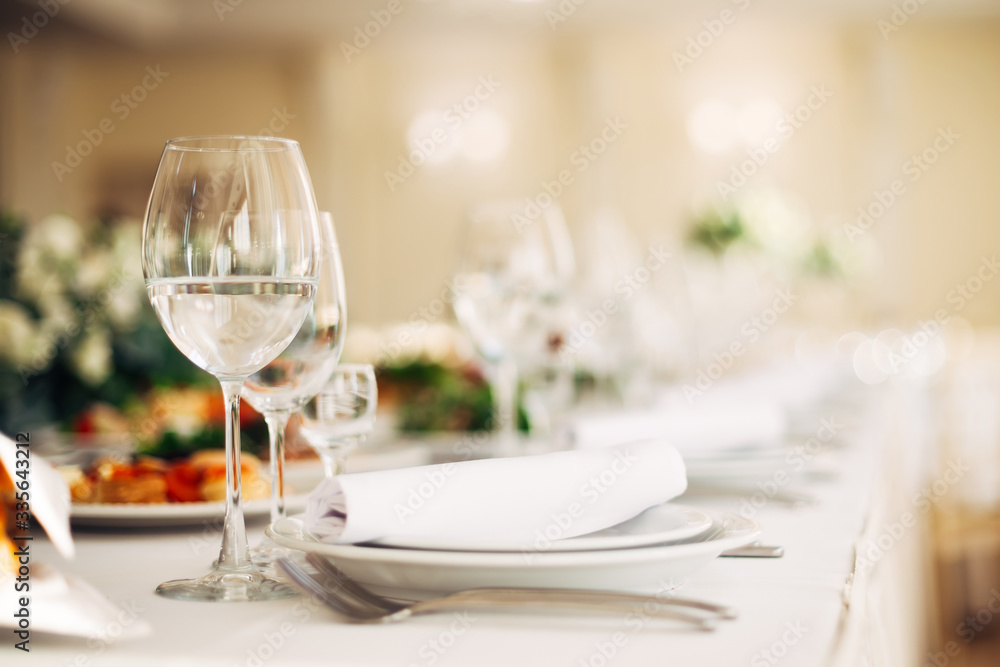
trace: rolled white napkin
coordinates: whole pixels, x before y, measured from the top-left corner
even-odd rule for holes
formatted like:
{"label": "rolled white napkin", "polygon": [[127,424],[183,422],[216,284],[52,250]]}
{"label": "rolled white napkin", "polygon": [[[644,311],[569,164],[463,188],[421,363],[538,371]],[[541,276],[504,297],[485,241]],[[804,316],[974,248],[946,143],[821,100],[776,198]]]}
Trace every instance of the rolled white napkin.
{"label": "rolled white napkin", "polygon": [[530,544],[539,531],[550,540],[567,538],[607,528],[680,494],[686,489],[685,465],[677,451],[664,440],[590,451],[571,451],[532,456],[451,463],[385,471],[343,475],[323,481],[309,496],[306,513],[307,528],[322,542],[347,544],[389,537],[437,538]]}
{"label": "rolled white napkin", "polygon": [[579,418],[569,428],[569,440],[574,448],[589,449],[653,438],[668,439],[684,457],[696,457],[707,453],[760,446],[772,445],[787,433],[788,421],[784,410],[775,403],[748,398],[740,401],[714,400],[692,406],[673,403],[654,410],[633,411]]}

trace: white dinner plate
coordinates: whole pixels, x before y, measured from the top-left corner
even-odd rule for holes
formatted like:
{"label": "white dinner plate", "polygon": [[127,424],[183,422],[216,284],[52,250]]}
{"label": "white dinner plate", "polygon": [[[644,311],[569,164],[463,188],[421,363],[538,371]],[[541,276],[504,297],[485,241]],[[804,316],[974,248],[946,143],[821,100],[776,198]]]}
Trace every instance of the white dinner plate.
{"label": "white dinner plate", "polygon": [[[217,522],[220,530],[225,513],[225,501],[212,502],[87,504],[74,502],[71,507],[71,520],[74,525],[80,526],[114,528],[126,528],[194,526]],[[264,518],[270,514],[270,498],[245,501],[243,505],[244,516],[248,519]],[[286,496],[286,511],[297,512],[304,510],[307,495]]]}
{"label": "white dinner plate", "polygon": [[679,586],[690,573],[705,565],[725,550],[753,542],[761,530],[754,521],[727,512],[712,512],[713,527],[704,534],[685,542],[619,549],[567,552],[530,551],[515,553],[442,551],[390,548],[374,546],[334,545],[321,543],[308,533],[301,516],[290,517],[267,526],[266,534],[283,547],[329,556],[349,577],[401,597],[414,597],[427,592],[450,592],[481,587],[551,587],[652,592]]}
{"label": "white dinner plate", "polygon": [[[665,503],[650,508],[629,520],[603,530],[571,538],[549,541],[546,545],[546,550],[552,552],[579,551],[628,548],[681,540],[696,536],[712,526],[712,518],[701,510],[674,504]],[[522,541],[518,543],[438,538],[399,537],[386,537],[369,543],[377,546],[444,551],[505,552],[520,552],[526,547]]]}

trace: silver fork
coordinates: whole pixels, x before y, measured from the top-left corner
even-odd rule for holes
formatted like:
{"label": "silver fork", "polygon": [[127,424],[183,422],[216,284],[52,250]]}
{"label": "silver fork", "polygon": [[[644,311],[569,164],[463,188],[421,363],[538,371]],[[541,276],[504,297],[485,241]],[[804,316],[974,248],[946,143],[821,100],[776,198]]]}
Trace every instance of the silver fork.
{"label": "silver fork", "polygon": [[661,599],[657,597],[607,591],[521,588],[485,588],[468,590],[421,602],[403,604],[375,594],[356,583],[326,559],[316,554],[308,554],[306,560],[318,570],[318,575],[311,575],[286,557],[279,558],[278,564],[303,590],[352,622],[363,623],[387,623],[403,620],[414,615],[478,608],[498,608],[509,607],[545,609],[567,609],[605,612],[634,610],[640,606],[643,614],[687,622],[702,630],[713,630],[718,620],[736,618],[736,612],[731,608],[700,601],[672,598]]}

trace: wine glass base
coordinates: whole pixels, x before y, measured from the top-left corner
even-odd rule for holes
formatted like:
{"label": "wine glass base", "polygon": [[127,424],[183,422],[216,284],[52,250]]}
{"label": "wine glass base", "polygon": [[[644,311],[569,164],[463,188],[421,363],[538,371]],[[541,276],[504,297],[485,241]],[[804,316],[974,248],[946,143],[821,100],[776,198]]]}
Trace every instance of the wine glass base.
{"label": "wine glass base", "polygon": [[282,547],[266,538],[263,543],[250,551],[251,560],[258,571],[282,581],[287,580],[287,576],[277,566],[277,560],[282,557],[297,561],[302,561],[304,554],[299,551]]}
{"label": "wine glass base", "polygon": [[215,572],[196,579],[174,580],[159,585],[156,589],[156,594],[173,599],[212,602],[241,602],[285,599],[300,596],[299,590],[291,584],[282,581],[254,570],[233,572]]}

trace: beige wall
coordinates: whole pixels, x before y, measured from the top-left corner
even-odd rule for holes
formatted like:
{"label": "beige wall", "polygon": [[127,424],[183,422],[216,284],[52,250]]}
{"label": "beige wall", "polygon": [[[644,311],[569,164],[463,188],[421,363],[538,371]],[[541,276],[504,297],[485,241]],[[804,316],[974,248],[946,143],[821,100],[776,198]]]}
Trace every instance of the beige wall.
{"label": "beige wall", "polygon": [[[302,140],[321,207],[334,211],[344,251],[352,320],[378,324],[406,318],[438,293],[454,267],[463,209],[476,199],[532,195],[564,168],[578,145],[596,136],[607,117],[621,116],[629,127],[560,197],[570,223],[577,233],[599,208],[614,207],[639,239],[678,242],[694,208],[703,205],[743,154],[709,155],[694,149],[684,130],[688,112],[696,103],[713,96],[738,105],[764,93],[789,111],[806,99],[810,85],[826,85],[835,94],[766,164],[747,187],[775,186],[801,197],[815,224],[837,229],[897,177],[907,156],[930,145],[938,127],[951,127],[962,136],[869,231],[881,248],[885,266],[866,291],[868,318],[922,319],[946,303],[947,290],[976,271],[980,256],[1000,249],[1000,231],[995,214],[1000,146],[1000,21],[911,23],[884,41],[872,24],[846,25],[745,21],[735,24],[685,71],[679,72],[671,56],[698,27],[689,25],[527,32],[483,27],[389,31],[347,63],[333,35],[326,45],[276,52],[262,47],[160,54],[139,53],[49,31],[19,54],[0,56],[5,91],[0,140],[0,193],[3,202],[35,217],[60,209],[80,217],[94,211],[100,193],[119,183],[126,193],[146,191],[164,139],[183,134],[257,132],[279,108],[295,116],[281,134]],[[449,106],[471,92],[480,76],[491,76],[502,85],[482,104],[507,121],[511,141],[503,158],[482,164],[463,160],[421,167],[393,192],[383,177],[406,154],[406,125],[422,110]],[[117,128],[60,184],[50,162],[64,159],[65,147],[107,115]],[[147,64],[171,73],[124,121],[111,112],[111,101],[141,81]],[[979,324],[1000,323],[996,280],[960,312]]]}

